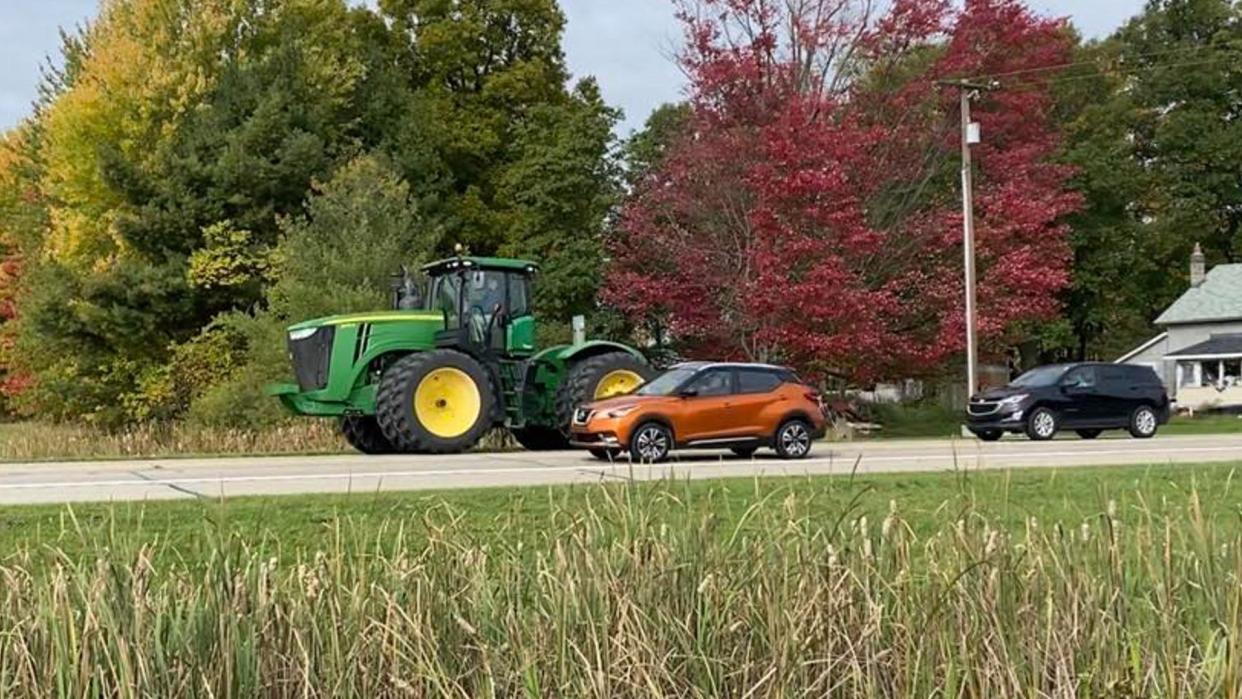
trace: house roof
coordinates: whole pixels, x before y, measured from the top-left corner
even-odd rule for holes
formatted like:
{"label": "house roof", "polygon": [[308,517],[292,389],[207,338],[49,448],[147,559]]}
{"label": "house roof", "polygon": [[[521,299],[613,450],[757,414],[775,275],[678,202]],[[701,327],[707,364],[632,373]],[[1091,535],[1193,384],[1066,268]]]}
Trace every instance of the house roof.
{"label": "house roof", "polygon": [[1242,319],[1242,264],[1225,264],[1216,266],[1209,272],[1201,285],[1191,288],[1167,309],[1156,321],[1156,325],[1169,325],[1202,322],[1222,321]]}
{"label": "house roof", "polygon": [[1168,337],[1168,333],[1164,332],[1132,350],[1128,353],[1114,362],[1120,364],[1126,362],[1151,348]]}
{"label": "house roof", "polygon": [[1209,340],[1190,346],[1167,355],[1169,359],[1182,358],[1229,358],[1242,356],[1242,334],[1221,334],[1212,336]]}

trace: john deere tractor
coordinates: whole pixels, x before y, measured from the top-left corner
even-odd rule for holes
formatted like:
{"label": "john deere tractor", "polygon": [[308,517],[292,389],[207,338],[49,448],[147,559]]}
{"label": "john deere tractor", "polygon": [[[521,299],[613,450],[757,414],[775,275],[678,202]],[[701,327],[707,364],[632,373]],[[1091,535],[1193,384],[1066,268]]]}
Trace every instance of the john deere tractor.
{"label": "john deere tractor", "polygon": [[270,387],[269,392],[296,414],[337,418],[346,441],[363,453],[455,453],[470,449],[492,428],[506,426],[520,444],[533,451],[564,448],[573,411],[578,404],[631,391],[653,377],[653,370],[638,351],[617,343],[579,339],[573,344],[536,350],[536,320],[531,307],[531,287],[538,265],[524,260],[459,256],[424,266],[419,280],[404,271],[394,286],[393,311],[337,316],[304,322],[289,328],[287,341],[297,383]]}

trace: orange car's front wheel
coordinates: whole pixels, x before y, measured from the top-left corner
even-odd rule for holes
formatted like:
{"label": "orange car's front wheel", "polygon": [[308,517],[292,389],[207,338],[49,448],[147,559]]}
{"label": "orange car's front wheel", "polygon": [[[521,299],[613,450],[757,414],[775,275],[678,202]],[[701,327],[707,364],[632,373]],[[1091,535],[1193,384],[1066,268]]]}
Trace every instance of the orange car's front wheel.
{"label": "orange car's front wheel", "polygon": [[673,436],[671,431],[664,425],[654,422],[647,422],[637,427],[631,434],[629,449],[631,459],[644,463],[659,463],[667,459],[673,447]]}

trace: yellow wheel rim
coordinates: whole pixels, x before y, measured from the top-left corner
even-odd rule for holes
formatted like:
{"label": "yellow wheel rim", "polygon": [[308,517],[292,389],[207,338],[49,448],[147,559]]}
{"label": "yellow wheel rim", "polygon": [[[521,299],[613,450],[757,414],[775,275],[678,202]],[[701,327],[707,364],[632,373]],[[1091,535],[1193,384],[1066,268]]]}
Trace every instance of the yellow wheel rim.
{"label": "yellow wheel rim", "polygon": [[464,372],[451,366],[432,370],[419,383],[414,396],[414,412],[419,423],[429,432],[439,438],[451,439],[467,433],[478,421],[482,404],[478,385]]}
{"label": "yellow wheel rim", "polygon": [[644,382],[642,376],[630,370],[615,370],[605,375],[597,385],[594,395],[594,399],[599,400],[631,392],[641,386]]}

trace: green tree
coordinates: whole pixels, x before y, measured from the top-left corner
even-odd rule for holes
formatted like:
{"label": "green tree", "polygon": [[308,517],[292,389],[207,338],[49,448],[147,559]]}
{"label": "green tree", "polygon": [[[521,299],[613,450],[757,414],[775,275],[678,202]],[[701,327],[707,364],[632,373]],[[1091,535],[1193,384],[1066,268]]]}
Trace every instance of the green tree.
{"label": "green tree", "polygon": [[623,147],[623,157],[627,182],[632,185],[661,163],[671,145],[687,126],[692,111],[690,105],[683,103],[667,103],[656,108],[646,120],[642,129],[632,134],[626,141]]}
{"label": "green tree", "polygon": [[[341,167],[363,154],[376,154],[411,186],[420,248],[406,258],[448,253],[460,241],[479,254],[519,254],[540,258],[550,271],[537,302],[549,318],[590,311],[598,284],[602,227],[617,194],[617,170],[610,157],[617,113],[604,104],[590,79],[570,89],[560,45],[564,18],[553,0],[385,0],[378,11],[338,0],[112,0],[83,34],[65,37],[65,70],[49,73],[30,132],[45,223],[22,232],[30,238],[13,353],[37,380],[30,399],[44,417],[82,418],[106,424],[178,416],[205,386],[170,385],[168,366],[183,366],[183,377],[225,376],[237,362],[251,364],[256,341],[235,331],[237,312],[292,321],[302,312],[335,313],[365,298],[383,304],[386,282],[375,275],[349,277],[359,295],[320,296],[316,306],[294,303],[300,292],[289,284],[286,222],[299,217],[315,182],[333,181]],[[349,271],[326,264],[318,269],[327,278]],[[391,266],[393,258],[371,248],[377,264]],[[283,340],[274,332],[272,352],[283,352]],[[392,229],[371,218],[378,231]]]}
{"label": "green tree", "polygon": [[38,268],[29,271],[30,292],[22,297],[17,350],[39,378],[34,398],[44,416],[83,416],[108,424],[128,419],[125,396],[139,392],[175,354],[177,347],[198,335],[219,314],[261,301],[267,255],[277,239],[279,218],[298,212],[314,179],[326,179],[341,164],[388,132],[398,113],[372,103],[387,100],[401,77],[393,68],[383,22],[371,12],[333,0],[261,1],[120,0],[110,3],[86,33],[72,73],[37,116],[43,138],[41,186],[51,203],[50,226],[38,245]]}
{"label": "green tree", "polygon": [[382,11],[392,20],[394,33],[408,41],[401,54],[414,88],[412,111],[419,115],[394,142],[393,157],[416,188],[421,214],[436,233],[436,252],[447,255],[458,242],[477,254],[523,255],[541,260],[546,273],[536,301],[543,316],[556,321],[593,310],[602,264],[601,238],[605,220],[618,195],[618,170],[609,155],[615,144],[612,129],[621,114],[604,103],[593,80],[588,79],[567,90],[569,78],[560,45],[565,19],[554,0],[380,0]]}
{"label": "green tree", "polygon": [[1065,293],[1065,322],[1045,331],[1054,356],[1113,359],[1152,334],[1151,322],[1187,288],[1187,261],[1195,243],[1201,242],[1213,262],[1242,259],[1242,190],[1238,186],[1238,164],[1242,159],[1242,74],[1237,60],[1242,43],[1239,5],[1229,0],[1152,0],[1145,11],[1105,41],[1081,47],[1076,62],[1082,63],[1057,80],[1064,131],[1063,160],[1077,168],[1073,186],[1084,195],[1085,206],[1069,220],[1075,258],[1072,287]]}
{"label": "green tree", "polygon": [[183,358],[190,367],[211,365],[216,357],[226,374],[193,386],[168,387],[191,372],[174,366],[148,387],[149,393],[172,402],[174,410],[183,406],[175,401],[191,396],[190,415],[205,424],[242,427],[275,422],[283,416],[276,403],[262,393],[266,384],[284,379],[289,372],[284,327],[297,320],[386,307],[392,277],[401,263],[412,266],[427,262],[433,235],[422,225],[410,187],[382,157],[363,156],[342,167],[329,183],[316,187],[302,214],[281,219],[280,240],[271,257],[273,283],[266,288],[264,308],[256,313],[235,312],[222,317],[190,345],[201,346],[203,351],[186,351]]}

